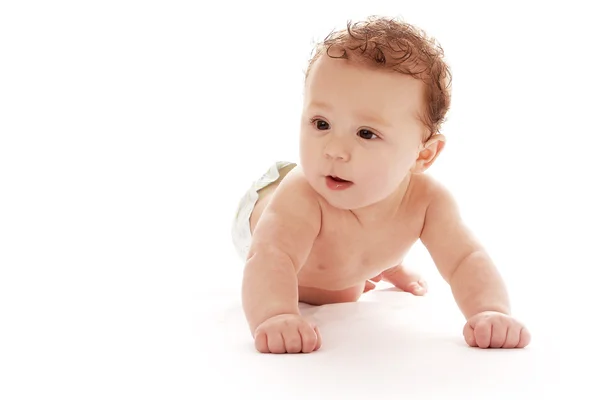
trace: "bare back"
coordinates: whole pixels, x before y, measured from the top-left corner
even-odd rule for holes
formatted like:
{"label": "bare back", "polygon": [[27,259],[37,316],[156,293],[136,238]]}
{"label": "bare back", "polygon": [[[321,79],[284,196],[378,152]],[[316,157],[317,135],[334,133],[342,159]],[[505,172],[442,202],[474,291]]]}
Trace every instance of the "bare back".
{"label": "bare back", "polygon": [[[299,300],[306,303],[315,304],[356,301],[363,292],[365,281],[400,263],[420,236],[431,191],[430,178],[422,174],[413,174],[405,195],[393,216],[387,220],[366,224],[361,223],[352,211],[339,209],[332,206],[315,191],[314,195],[320,204],[321,214],[321,226],[308,257],[298,273]],[[259,192],[259,198],[250,219],[250,228],[252,233],[282,180],[288,179],[302,181],[303,177],[299,167],[291,171],[282,171],[282,178]]]}

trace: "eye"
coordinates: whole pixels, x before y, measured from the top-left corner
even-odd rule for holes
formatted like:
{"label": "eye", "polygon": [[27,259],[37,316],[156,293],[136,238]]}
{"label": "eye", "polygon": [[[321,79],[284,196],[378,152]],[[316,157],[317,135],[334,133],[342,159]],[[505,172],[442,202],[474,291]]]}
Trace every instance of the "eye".
{"label": "eye", "polygon": [[326,130],[330,128],[329,124],[325,121],[321,119],[312,119],[311,122],[318,130]]}
{"label": "eye", "polygon": [[362,129],[358,131],[358,135],[362,138],[365,139],[369,139],[378,138],[378,136],[374,133],[367,129]]}

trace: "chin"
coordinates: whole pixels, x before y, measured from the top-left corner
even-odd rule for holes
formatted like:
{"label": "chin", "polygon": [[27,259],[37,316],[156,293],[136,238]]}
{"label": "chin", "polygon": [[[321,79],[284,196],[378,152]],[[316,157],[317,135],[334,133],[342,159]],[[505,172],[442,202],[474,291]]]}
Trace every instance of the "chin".
{"label": "chin", "polygon": [[356,190],[358,188],[355,187],[347,191],[339,192],[333,191],[323,185],[320,185],[317,191],[327,202],[331,206],[341,210],[355,210],[367,207],[377,202],[377,199],[366,198],[355,191],[354,194],[352,189]]}

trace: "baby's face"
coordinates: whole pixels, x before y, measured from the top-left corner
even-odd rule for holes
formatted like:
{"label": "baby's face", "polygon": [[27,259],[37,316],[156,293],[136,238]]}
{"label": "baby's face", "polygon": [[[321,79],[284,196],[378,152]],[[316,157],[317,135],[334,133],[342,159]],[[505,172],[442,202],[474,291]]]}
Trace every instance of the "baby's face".
{"label": "baby's face", "polygon": [[[396,191],[417,159],[426,129],[417,117],[423,111],[424,87],[420,81],[406,75],[372,70],[354,65],[343,59],[333,59],[324,54],[313,64],[306,83],[301,125],[300,148],[300,163],[310,184],[332,205],[344,209],[356,209],[367,206],[382,200]],[[340,182],[331,176],[352,182]]]}

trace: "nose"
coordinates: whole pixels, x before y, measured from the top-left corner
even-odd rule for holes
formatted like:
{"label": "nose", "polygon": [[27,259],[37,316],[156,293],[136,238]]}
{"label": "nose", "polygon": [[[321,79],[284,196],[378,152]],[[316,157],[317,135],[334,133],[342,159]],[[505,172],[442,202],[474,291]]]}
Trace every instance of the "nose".
{"label": "nose", "polygon": [[346,143],[345,145],[343,138],[334,137],[332,134],[331,137],[325,146],[324,150],[324,154],[326,158],[335,159],[333,160],[349,161],[350,157],[350,152]]}

